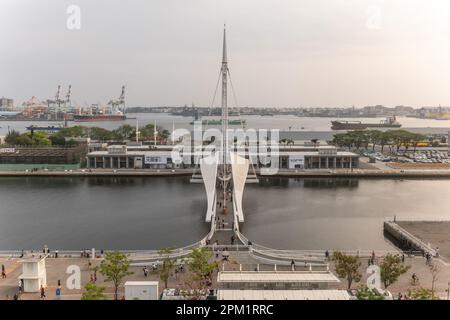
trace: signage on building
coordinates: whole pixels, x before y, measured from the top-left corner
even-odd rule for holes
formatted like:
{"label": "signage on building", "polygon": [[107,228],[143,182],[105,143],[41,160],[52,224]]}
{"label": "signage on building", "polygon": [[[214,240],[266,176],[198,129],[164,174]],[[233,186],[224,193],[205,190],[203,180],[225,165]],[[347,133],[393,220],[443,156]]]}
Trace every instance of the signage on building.
{"label": "signage on building", "polygon": [[15,148],[0,148],[0,153],[14,153],[16,152]]}
{"label": "signage on building", "polygon": [[302,155],[300,156],[289,156],[289,169],[302,168],[304,168],[305,160],[304,156]]}
{"label": "signage on building", "polygon": [[146,164],[167,164],[167,157],[157,156],[149,155],[145,155],[144,162]]}

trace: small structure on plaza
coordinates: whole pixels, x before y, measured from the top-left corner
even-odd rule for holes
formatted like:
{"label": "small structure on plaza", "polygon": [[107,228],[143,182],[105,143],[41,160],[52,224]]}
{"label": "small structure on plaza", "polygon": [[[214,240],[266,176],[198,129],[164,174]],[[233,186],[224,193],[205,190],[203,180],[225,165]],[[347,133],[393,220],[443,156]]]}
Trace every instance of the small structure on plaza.
{"label": "small structure on plaza", "polygon": [[222,271],[218,273],[217,280],[218,287],[223,290],[231,289],[234,290],[242,290],[244,289],[253,290],[313,290],[311,289],[327,290],[330,285],[335,285],[341,281],[330,271]]}
{"label": "small structure on plaza", "polygon": [[158,288],[159,284],[158,281],[128,281],[124,283],[125,291],[125,300],[159,300],[159,295]]}
{"label": "small structure on plaza", "polygon": [[35,257],[36,256],[26,257],[22,260],[22,274],[18,277],[22,282],[22,287],[24,292],[28,292],[33,293],[40,291],[41,286],[45,288],[47,286],[46,269],[46,259],[47,255]]}

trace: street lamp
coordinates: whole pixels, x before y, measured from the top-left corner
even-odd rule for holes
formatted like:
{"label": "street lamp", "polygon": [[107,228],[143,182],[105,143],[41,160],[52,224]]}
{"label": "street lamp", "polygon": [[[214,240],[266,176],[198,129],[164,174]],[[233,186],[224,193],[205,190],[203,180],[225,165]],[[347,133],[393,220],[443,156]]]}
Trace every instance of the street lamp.
{"label": "street lamp", "polygon": [[450,282],[448,282],[448,287],[446,291],[447,291],[447,300],[450,300]]}

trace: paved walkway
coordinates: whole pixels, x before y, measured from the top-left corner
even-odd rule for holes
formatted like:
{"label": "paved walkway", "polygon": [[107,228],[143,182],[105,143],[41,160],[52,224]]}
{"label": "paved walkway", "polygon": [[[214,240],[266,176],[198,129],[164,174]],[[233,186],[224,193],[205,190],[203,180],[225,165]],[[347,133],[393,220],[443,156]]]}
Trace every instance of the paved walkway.
{"label": "paved walkway", "polygon": [[[70,275],[66,273],[67,267],[73,265],[78,265],[81,270],[81,286],[83,287],[89,282],[92,271],[88,266],[88,258],[50,258],[46,259],[47,267],[47,277],[46,300],[54,300],[58,280],[61,280],[62,288],[62,300],[80,299],[83,289],[67,289],[66,282]],[[422,287],[431,289],[432,277],[423,257],[406,257],[405,264],[412,267],[407,273],[401,276],[398,282],[388,288],[395,296],[401,291],[404,295],[409,290]],[[222,261],[221,255],[217,260],[220,264],[220,269],[239,271],[241,263],[243,271],[254,271],[258,263],[260,271],[274,270],[274,264],[262,264],[255,260],[246,252],[239,252],[231,251],[229,261]],[[0,258],[0,263],[5,264],[7,272],[7,279],[0,279],[0,300],[5,300],[7,295],[11,298],[18,290],[18,277],[21,272],[21,265],[20,260],[16,258],[12,259]],[[446,291],[450,277],[450,267],[437,260],[433,261],[439,266],[440,271],[435,285],[436,291],[441,298],[445,299],[447,295]],[[136,281],[159,281],[156,275],[145,277],[141,267],[131,267],[132,275],[126,277],[125,281],[131,280]],[[185,281],[190,278],[189,271],[172,275],[169,280],[169,288],[181,288],[185,286]],[[361,264],[360,271],[364,278],[358,283],[354,283],[351,288],[355,289],[366,282],[367,258],[361,258]],[[113,288],[111,282],[104,282],[104,278],[98,273],[97,285],[106,287],[106,294],[112,299]],[[39,300],[39,293],[25,293],[20,298],[26,300]],[[411,283],[411,277],[415,272],[419,279],[419,284],[414,287]],[[288,271],[292,269],[290,265],[277,265],[277,271]],[[340,283],[333,286],[342,289],[346,289],[346,282],[344,278]],[[298,264],[295,270],[308,270],[305,266]],[[102,261],[97,259],[92,261],[92,268]],[[123,286],[119,291],[119,297],[123,296]],[[160,291],[164,289],[164,285],[160,280]],[[377,257],[376,262],[381,262],[382,257]],[[216,287],[215,278],[212,287]],[[332,263],[329,269],[334,270]]]}
{"label": "paved walkway", "polygon": [[234,213],[232,199],[232,192],[227,192],[225,200],[224,197],[223,189],[220,185],[216,189],[217,198],[216,209],[216,218],[215,225],[216,229],[215,233],[211,239],[211,244],[216,243],[220,245],[225,245],[240,244],[238,239],[235,234],[234,229]]}

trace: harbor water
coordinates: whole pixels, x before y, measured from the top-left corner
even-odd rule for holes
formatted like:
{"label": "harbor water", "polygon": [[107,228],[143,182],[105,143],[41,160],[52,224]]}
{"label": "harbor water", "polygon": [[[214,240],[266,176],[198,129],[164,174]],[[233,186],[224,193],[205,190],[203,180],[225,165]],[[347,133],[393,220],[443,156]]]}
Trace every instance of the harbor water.
{"label": "harbor water", "polygon": [[[206,206],[206,195],[202,184],[191,184],[188,177],[139,177],[133,178],[95,177],[75,178],[5,177],[0,179],[0,250],[40,249],[46,244],[53,249],[68,249],[77,250],[94,247],[100,249],[157,249],[168,246],[183,246],[196,242],[207,234],[209,227],[204,221]],[[288,249],[391,249],[391,245],[383,236],[383,221],[395,217],[399,220],[450,220],[450,199],[448,195],[450,180],[322,179],[262,178],[259,184],[250,184],[246,186],[243,203],[245,220],[241,230],[253,242],[273,248]]]}
{"label": "harbor water", "polygon": [[[262,129],[278,129],[281,131],[302,131],[306,132],[331,131],[331,121],[338,118],[307,117],[299,117],[292,115],[258,116],[252,115],[240,117],[230,116],[230,120],[236,120],[241,119],[246,121],[245,128]],[[110,130],[115,129],[123,124],[136,125],[136,120],[138,120],[140,126],[157,123],[156,124],[170,131],[174,128],[194,129],[190,123],[194,120],[190,117],[174,116],[163,113],[141,113],[139,114],[127,114],[128,119],[124,121],[96,122],[68,122],[68,126],[72,126],[79,125],[91,127],[95,126],[104,128]],[[423,129],[427,128],[431,131],[438,129],[442,132],[450,131],[450,121],[442,121],[430,119],[423,119],[403,117],[397,117],[398,122],[402,124],[403,129]],[[40,122],[20,121],[0,121],[0,135],[6,135],[9,130],[16,130],[20,132],[25,132],[27,127],[31,125],[45,126],[53,126],[64,125],[64,123],[39,121]],[[361,121],[365,123],[378,123],[385,118],[339,118],[342,121]],[[202,119],[220,119],[217,117],[205,117]],[[233,126],[232,127],[239,128],[239,126]],[[210,125],[207,127],[214,127]]]}

